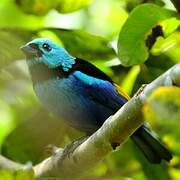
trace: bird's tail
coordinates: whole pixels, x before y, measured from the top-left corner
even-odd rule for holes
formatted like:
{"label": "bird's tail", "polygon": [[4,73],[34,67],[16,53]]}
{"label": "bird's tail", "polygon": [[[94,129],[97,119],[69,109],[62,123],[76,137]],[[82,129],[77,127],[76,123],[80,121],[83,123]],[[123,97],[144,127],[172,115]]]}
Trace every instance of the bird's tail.
{"label": "bird's tail", "polygon": [[150,130],[144,125],[137,130],[136,131],[131,137],[132,139],[135,143],[140,149],[148,160],[150,162],[154,164],[157,164],[161,162],[161,160],[164,160],[169,161],[172,159],[172,155],[171,154],[155,135],[154,136],[153,132],[150,132]]}

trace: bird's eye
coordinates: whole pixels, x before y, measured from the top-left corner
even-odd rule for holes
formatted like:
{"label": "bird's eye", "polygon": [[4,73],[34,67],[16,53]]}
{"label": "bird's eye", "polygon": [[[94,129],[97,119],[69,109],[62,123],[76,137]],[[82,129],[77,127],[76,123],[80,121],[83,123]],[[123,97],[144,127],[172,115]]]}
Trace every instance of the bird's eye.
{"label": "bird's eye", "polygon": [[44,43],[42,47],[43,47],[43,49],[49,52],[49,50],[50,52],[52,48],[46,43]]}

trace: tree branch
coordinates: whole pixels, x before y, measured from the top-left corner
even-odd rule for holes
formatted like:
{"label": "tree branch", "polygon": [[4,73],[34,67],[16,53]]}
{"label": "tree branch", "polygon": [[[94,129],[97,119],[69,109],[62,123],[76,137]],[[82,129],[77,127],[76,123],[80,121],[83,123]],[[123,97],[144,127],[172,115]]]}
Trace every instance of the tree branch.
{"label": "tree branch", "polygon": [[16,169],[23,168],[23,165],[20,164],[10,160],[0,155],[0,170],[3,169]]}
{"label": "tree branch", "polygon": [[92,135],[84,142],[76,148],[74,152],[62,160],[63,149],[56,150],[56,153],[39,164],[33,168],[37,179],[47,179],[51,177],[62,179],[73,179],[77,178],[81,176],[86,172],[93,167],[100,161],[106,157],[109,153],[113,151],[111,145],[113,142],[117,142],[121,144],[125,142],[134,132],[137,128],[143,124],[143,116],[141,110],[146,100],[152,92],[157,88],[161,86],[171,86],[173,85],[180,86],[180,64],[177,64],[155,80],[146,86],[142,91],[138,93],[130,100],[115,114],[107,119],[100,129],[98,130]]}

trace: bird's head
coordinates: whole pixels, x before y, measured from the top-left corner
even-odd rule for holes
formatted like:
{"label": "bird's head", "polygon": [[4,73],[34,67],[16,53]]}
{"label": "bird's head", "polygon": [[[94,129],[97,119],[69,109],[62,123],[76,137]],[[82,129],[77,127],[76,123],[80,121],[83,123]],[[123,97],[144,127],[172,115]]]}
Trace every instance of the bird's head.
{"label": "bird's head", "polygon": [[68,71],[72,66],[75,62],[75,58],[68,53],[64,48],[56,44],[48,39],[44,38],[38,38],[29,42],[25,45],[21,47],[21,49],[24,53],[26,56],[29,67],[30,66],[33,64],[43,63],[46,65],[50,68],[55,68],[59,66],[61,66],[62,67],[64,71]]}

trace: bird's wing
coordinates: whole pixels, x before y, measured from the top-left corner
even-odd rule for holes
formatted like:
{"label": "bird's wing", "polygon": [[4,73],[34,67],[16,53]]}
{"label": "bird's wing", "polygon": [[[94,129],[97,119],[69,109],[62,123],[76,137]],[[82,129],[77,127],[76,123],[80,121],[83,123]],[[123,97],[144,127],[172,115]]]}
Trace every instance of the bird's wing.
{"label": "bird's wing", "polygon": [[84,88],[85,88],[88,93],[89,97],[95,101],[95,102],[100,104],[110,109],[114,112],[115,112],[122,106],[126,103],[129,97],[122,91],[118,85],[114,84],[110,78],[104,73],[98,69],[98,68],[91,64],[82,60],[80,60],[80,65],[78,65],[78,61],[75,63],[77,63],[73,73],[76,78],[83,83]]}

